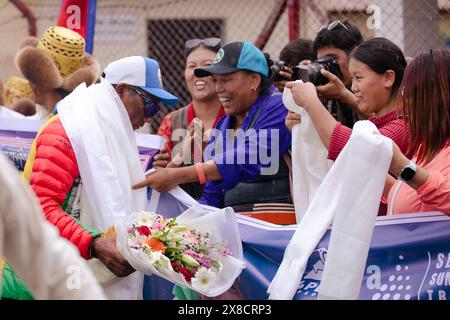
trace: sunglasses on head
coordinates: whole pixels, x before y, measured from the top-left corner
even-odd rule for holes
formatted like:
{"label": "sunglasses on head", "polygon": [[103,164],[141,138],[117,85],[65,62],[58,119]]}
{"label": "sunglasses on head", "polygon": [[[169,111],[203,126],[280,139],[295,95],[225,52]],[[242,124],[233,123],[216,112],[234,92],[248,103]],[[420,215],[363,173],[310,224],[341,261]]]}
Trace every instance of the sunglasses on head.
{"label": "sunglasses on head", "polygon": [[217,51],[222,47],[222,42],[220,38],[212,37],[211,38],[199,39],[190,39],[185,42],[186,54],[190,53],[192,50],[203,44],[206,48],[207,47],[211,48]]}
{"label": "sunglasses on head", "polygon": [[153,101],[148,97],[147,97],[141,92],[138,89],[134,88],[133,88],[138,95],[143,99],[144,103],[144,113],[145,117],[153,117],[160,109],[159,103],[157,103]]}
{"label": "sunglasses on head", "polygon": [[323,26],[319,29],[319,32],[325,29],[327,29],[329,31],[334,30],[336,27],[341,26],[347,30],[349,30],[347,26],[341,21],[339,20],[334,20],[336,21],[332,21],[327,24]]}

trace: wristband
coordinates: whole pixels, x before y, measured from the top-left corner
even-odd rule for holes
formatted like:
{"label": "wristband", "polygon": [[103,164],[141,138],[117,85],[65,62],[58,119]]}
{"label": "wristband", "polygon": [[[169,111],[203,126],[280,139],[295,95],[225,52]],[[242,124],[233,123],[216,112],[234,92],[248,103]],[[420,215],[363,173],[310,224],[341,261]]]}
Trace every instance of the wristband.
{"label": "wristband", "polygon": [[200,185],[201,184],[205,184],[207,180],[203,169],[202,163],[196,163],[195,166],[199,180]]}

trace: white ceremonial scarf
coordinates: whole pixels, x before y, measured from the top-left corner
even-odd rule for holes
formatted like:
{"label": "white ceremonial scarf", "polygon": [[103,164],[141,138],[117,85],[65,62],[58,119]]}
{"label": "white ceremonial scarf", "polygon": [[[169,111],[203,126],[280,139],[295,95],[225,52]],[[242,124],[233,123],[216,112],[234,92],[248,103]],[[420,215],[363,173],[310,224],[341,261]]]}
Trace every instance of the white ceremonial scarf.
{"label": "white ceremonial scarf", "polygon": [[301,123],[293,126],[292,133],[292,157],[293,191],[293,199],[297,225],[301,221],[319,186],[332,166],[333,162],[327,159],[328,153],[327,149],[322,142],[316,129],[313,124],[307,111],[303,108],[297,105],[293,99],[291,90],[285,87],[283,94],[283,102],[287,109],[301,115]]}
{"label": "white ceremonial scarf", "polygon": [[[17,112],[12,110],[5,106],[0,105],[0,119],[25,119],[26,117],[20,113]],[[2,94],[1,91],[0,94]]]}
{"label": "white ceremonial scarf", "polygon": [[268,289],[269,299],[292,299],[296,293],[305,270],[308,259],[325,233],[330,224],[334,222],[324,271],[319,291],[319,298],[326,299],[357,299],[358,297],[373,230],[373,226],[378,209],[387,174],[392,157],[392,145],[391,140],[379,134],[374,124],[369,121],[359,121],[355,125],[349,140],[320,186],[285,251],[283,260]]}
{"label": "white ceremonial scarf", "polygon": [[[137,145],[128,114],[120,98],[114,89],[106,80],[102,79],[101,83],[87,87],[84,83],[79,85],[75,90],[58,104],[58,113],[75,153],[82,182],[81,211],[81,222],[87,226],[103,232],[112,226],[130,218],[134,212],[138,212],[146,209],[146,189],[132,190],[131,186],[145,178],[140,162]],[[116,278],[97,258],[89,261],[99,281],[102,285],[109,299],[142,299],[143,274],[136,272],[125,278]]]}

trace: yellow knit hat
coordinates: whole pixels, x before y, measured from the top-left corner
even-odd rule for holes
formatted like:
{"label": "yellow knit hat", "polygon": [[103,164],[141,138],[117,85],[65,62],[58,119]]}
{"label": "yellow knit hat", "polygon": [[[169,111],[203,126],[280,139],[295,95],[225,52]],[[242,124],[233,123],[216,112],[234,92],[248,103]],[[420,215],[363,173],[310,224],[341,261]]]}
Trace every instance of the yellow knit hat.
{"label": "yellow knit hat", "polygon": [[33,100],[33,93],[30,85],[28,80],[19,77],[13,76],[7,82],[5,86],[3,94],[4,98],[4,102],[6,106],[10,107],[18,100],[22,98],[28,98]]}
{"label": "yellow knit hat", "polygon": [[85,44],[83,37],[77,33],[69,29],[58,26],[54,26],[47,29],[38,43],[37,48],[41,49],[52,57],[62,77],[65,77],[77,70],[82,66],[84,56]]}

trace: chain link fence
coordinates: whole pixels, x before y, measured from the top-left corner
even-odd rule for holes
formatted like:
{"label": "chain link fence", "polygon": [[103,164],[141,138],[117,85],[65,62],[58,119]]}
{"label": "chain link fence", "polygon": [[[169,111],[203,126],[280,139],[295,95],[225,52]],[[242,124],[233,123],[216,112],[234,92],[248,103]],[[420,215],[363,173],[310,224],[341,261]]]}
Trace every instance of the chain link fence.
{"label": "chain link fence", "polygon": [[[280,51],[289,41],[290,35],[313,40],[318,29],[330,20],[348,20],[359,27],[365,39],[377,36],[386,37],[398,44],[408,56],[414,57],[420,52],[430,47],[442,47],[449,46],[450,32],[450,0],[330,0],[326,1],[310,0],[129,0],[97,0],[97,11],[94,42],[94,55],[104,67],[113,60],[130,55],[145,55],[155,58],[160,62],[165,87],[181,98],[180,107],[188,103],[190,99],[184,81],[184,42],[189,38],[221,37],[224,43],[240,40],[244,40],[264,46],[263,50],[277,60]],[[20,42],[29,32],[30,24],[18,7],[9,0],[0,0],[0,38],[4,44],[0,50],[0,77],[4,82],[11,76],[19,74],[14,65],[14,56]],[[61,1],[57,0],[21,0],[30,11],[36,20],[37,36],[41,36],[45,29],[56,22]],[[170,110],[163,107],[152,125],[151,132],[155,132],[160,120]]]}

